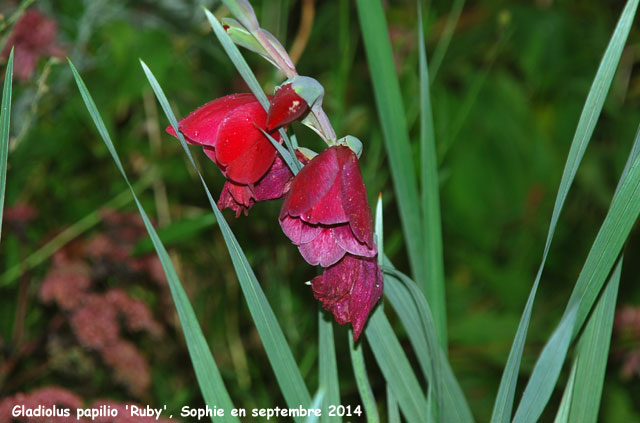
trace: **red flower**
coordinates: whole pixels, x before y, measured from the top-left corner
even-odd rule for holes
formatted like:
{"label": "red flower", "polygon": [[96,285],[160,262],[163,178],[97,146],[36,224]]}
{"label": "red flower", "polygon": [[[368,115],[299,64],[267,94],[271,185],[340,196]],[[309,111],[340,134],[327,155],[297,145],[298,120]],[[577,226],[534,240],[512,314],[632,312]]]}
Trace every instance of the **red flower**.
{"label": "red flower", "polygon": [[374,257],[377,253],[377,249],[373,241],[372,220],[364,184],[356,155],[348,147],[336,146],[327,149],[311,160],[298,174],[293,181],[289,193],[285,198],[280,215],[280,223],[284,232],[299,249],[302,255],[309,264],[326,267],[336,264],[347,252],[357,256]]}
{"label": "red flower", "polygon": [[315,298],[321,301],[324,308],[332,312],[336,321],[340,324],[351,322],[353,329],[354,342],[358,339],[368,318],[370,312],[382,295],[383,289],[383,277],[375,258],[359,257],[347,254],[337,263],[325,269],[322,275],[314,278],[311,283]]}
{"label": "red flower", "polygon": [[286,125],[298,119],[310,110],[308,103],[294,90],[291,83],[281,86],[271,99],[266,125],[269,130]]}
{"label": "red flower", "polygon": [[[276,160],[276,150],[259,128],[265,129],[267,115],[262,106],[252,94],[233,94],[212,101],[200,107],[179,122],[178,126],[188,143],[202,146],[205,153],[218,167],[228,180],[218,202],[218,208],[230,208],[236,212],[237,217],[243,210],[246,215],[254,202],[278,198],[284,194],[286,185],[292,175],[280,159]],[[271,136],[280,142],[280,135],[274,131]],[[176,136],[175,132],[171,126],[166,129],[169,134]]]}

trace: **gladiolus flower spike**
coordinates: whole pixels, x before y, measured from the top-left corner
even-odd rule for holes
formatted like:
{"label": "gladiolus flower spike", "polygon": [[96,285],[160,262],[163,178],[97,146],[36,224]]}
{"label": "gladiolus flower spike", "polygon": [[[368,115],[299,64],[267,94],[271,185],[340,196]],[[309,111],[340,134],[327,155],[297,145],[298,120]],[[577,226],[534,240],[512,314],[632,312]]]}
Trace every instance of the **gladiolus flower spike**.
{"label": "gladiolus flower spike", "polygon": [[284,232],[298,248],[302,255],[308,263],[326,268],[323,274],[312,281],[314,296],[322,302],[325,309],[332,311],[337,322],[341,324],[351,322],[354,330],[354,339],[358,339],[371,310],[382,295],[383,283],[382,275],[376,260],[377,248],[373,240],[372,218],[357,157],[353,151],[345,146],[333,146],[316,156],[296,175],[284,200],[280,215],[280,223]]}

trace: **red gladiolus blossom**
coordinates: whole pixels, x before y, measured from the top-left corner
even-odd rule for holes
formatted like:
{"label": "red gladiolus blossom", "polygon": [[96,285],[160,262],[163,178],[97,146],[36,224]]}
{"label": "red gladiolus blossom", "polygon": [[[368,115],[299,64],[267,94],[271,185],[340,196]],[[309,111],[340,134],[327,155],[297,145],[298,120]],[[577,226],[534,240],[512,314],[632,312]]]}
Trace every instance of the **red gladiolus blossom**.
{"label": "red gladiolus blossom", "polygon": [[325,309],[331,311],[339,324],[352,323],[354,340],[358,339],[364,327],[370,312],[382,295],[383,289],[383,277],[375,258],[359,257],[348,254],[337,263],[325,269],[322,275],[314,278],[311,283],[315,298],[321,301]]}
{"label": "red gladiolus blossom", "polygon": [[292,88],[292,84],[286,84],[281,87],[270,100],[270,105],[266,123],[268,130],[286,125],[300,118],[310,110],[309,106],[305,100]]}
{"label": "red gladiolus blossom", "polygon": [[336,264],[347,252],[358,256],[373,257],[378,253],[373,241],[372,220],[365,189],[356,155],[350,148],[342,146],[335,146],[327,149],[311,160],[298,174],[293,181],[289,193],[285,198],[280,215],[280,223],[284,232],[299,249],[302,255],[309,264],[326,267]]}
{"label": "red gladiolus blossom", "polygon": [[[243,213],[247,214],[252,205],[256,202],[279,198],[285,193],[285,188],[292,174],[280,158],[276,159],[277,152],[267,137],[258,128],[266,129],[267,114],[253,94],[233,94],[212,101],[200,107],[179,122],[178,127],[188,143],[202,146],[205,153],[218,167],[227,179],[218,203],[219,209],[230,208],[236,212],[236,217]],[[176,136],[175,132],[171,126],[165,129],[169,134]],[[280,142],[280,135],[274,131],[271,136]]]}
{"label": "red gladiolus blossom", "polygon": [[280,215],[280,221],[283,231],[299,249],[305,260],[311,264],[326,267],[323,274],[313,279],[311,283],[315,298],[321,301],[324,308],[331,311],[339,324],[352,323],[355,341],[359,338],[370,312],[382,295],[383,278],[376,260],[377,248],[373,240],[372,219],[357,157],[350,148],[342,146],[333,146],[321,153],[310,161],[293,180],[290,191],[285,198]]}

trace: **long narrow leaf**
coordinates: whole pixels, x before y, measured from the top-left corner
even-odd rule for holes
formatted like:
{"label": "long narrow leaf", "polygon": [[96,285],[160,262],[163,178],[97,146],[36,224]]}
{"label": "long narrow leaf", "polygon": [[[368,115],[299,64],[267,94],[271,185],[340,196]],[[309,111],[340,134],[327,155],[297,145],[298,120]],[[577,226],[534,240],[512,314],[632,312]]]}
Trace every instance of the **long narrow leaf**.
{"label": "long narrow leaf", "polygon": [[340,404],[340,396],[338,375],[333,328],[333,323],[329,315],[323,310],[319,309],[318,313],[319,331],[319,389],[322,389],[325,393],[322,404],[323,415],[321,415],[320,422],[325,423],[342,421],[341,416],[329,416],[329,405],[336,405]]}
{"label": "long narrow leaf", "polygon": [[422,423],[427,409],[426,399],[410,364],[383,310],[378,306],[370,317],[365,332],[368,341],[371,346],[374,356],[387,382],[390,386],[408,423]]}
{"label": "long narrow leaf", "polygon": [[438,164],[435,141],[435,136],[430,95],[429,74],[423,30],[422,13],[422,0],[418,0],[418,29],[420,88],[420,133],[422,206],[424,229],[424,242],[427,277],[427,283],[430,288],[429,293],[429,303],[436,319],[441,345],[446,346],[446,313],[442,235],[442,227],[440,209],[440,202],[438,168]]}
{"label": "long narrow leaf", "polygon": [[575,385],[575,378],[577,365],[577,361],[574,361],[570,375],[557,413],[555,418],[554,423],[567,423],[569,418],[569,411]]}
{"label": "long narrow leaf", "polygon": [[622,256],[617,262],[605,289],[587,324],[579,342],[576,355],[577,360],[575,386],[571,398],[570,407],[569,422],[578,423],[596,423],[598,419],[598,414],[605,375],[613,326],[618,289],[621,275],[622,261]]}
{"label": "long narrow leaf", "polygon": [[6,69],[2,96],[2,100],[0,108],[0,239],[1,241],[3,214],[6,187],[9,145],[11,105],[13,69],[14,49],[12,47]]}
{"label": "long narrow leaf", "polygon": [[[145,63],[141,61],[142,67],[159,102],[170,123],[178,136],[188,158],[199,177],[217,220],[232,260],[233,265],[253,319],[285,400],[290,408],[294,408],[311,404],[311,398],[283,333],[261,287],[254,274],[243,251],[221,213],[218,209],[213,197],[196,165],[194,160],[183,136],[178,130],[177,120],[162,89],[154,76]],[[302,418],[296,418],[296,421],[303,422]]]}
{"label": "long narrow leaf", "polygon": [[612,81],[638,5],[638,0],[629,0],[622,13],[599,67],[583,108],[565,166],[555,202],[541,263],[519,324],[502,377],[491,420],[492,423],[507,423],[511,418],[519,369],[534,301],[558,220],[579,165],[592,135],[597,119],[600,114],[608,91]]}
{"label": "long narrow leaf", "polygon": [[400,412],[398,407],[398,403],[388,383],[386,387],[387,400],[388,422],[391,423],[401,423]]}
{"label": "long narrow leaf", "polygon": [[380,421],[379,415],[375,399],[373,394],[373,390],[370,384],[362,350],[362,341],[357,344],[353,343],[353,335],[351,330],[349,330],[348,335],[350,352],[350,356],[357,387],[366,416],[367,423],[379,423]]}
{"label": "long narrow leaf", "polygon": [[[384,136],[385,145],[389,160],[396,198],[401,217],[401,221],[412,271],[421,288],[429,298],[437,294],[427,282],[426,262],[423,257],[424,247],[422,240],[423,229],[421,208],[411,148],[408,134],[407,121],[397,76],[395,71],[393,57],[381,0],[357,0],[356,2],[378,111],[378,115]],[[445,340],[444,316],[437,315],[439,338]]]}
{"label": "long narrow leaf", "polygon": [[[210,407],[218,407],[229,410],[233,408],[233,404],[225,387],[216,364],[199,325],[197,319],[168,254],[137,197],[133,188],[125,172],[105,125],[89,92],[73,64],[69,61],[70,66],[77,85],[87,108],[99,133],[130,190],[161,262],[178,314],[197,379],[206,404]],[[237,418],[226,413],[224,417],[214,420],[228,422],[240,422]]]}
{"label": "long narrow leaf", "polygon": [[[640,158],[636,158],[626,177],[623,176],[619,191],[615,194],[608,213],[598,233],[579,276],[559,326],[563,328],[574,320],[569,338],[573,339],[582,327],[612,268],[632,227],[640,214]],[[546,404],[557,379],[557,375],[546,375],[547,368],[558,362],[563,363],[567,353],[558,349],[558,345],[566,341],[557,335],[558,328],[545,346],[534,368],[533,372],[515,416],[514,422],[531,422],[536,420]],[[535,389],[531,382],[543,380],[541,387]],[[548,350],[556,350],[561,353],[552,356],[544,353]],[[577,310],[572,318],[572,310]]]}
{"label": "long narrow leaf", "polygon": [[[567,421],[578,422],[596,422],[600,403],[601,394],[605,376],[614,317],[618,288],[620,280],[623,255],[621,254],[616,263],[598,304],[592,313],[578,343],[573,372],[579,374],[575,388],[568,385],[565,392],[571,389],[571,393],[567,402]],[[630,169],[640,153],[640,125],[639,125],[633,145],[615,193],[618,192]]]}

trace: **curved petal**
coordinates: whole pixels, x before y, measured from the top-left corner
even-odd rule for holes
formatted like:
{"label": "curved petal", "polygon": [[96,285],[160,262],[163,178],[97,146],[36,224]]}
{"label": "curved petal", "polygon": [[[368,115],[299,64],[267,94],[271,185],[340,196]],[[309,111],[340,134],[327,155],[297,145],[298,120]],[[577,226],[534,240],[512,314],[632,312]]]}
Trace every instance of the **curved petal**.
{"label": "curved petal", "polygon": [[353,151],[347,147],[339,146],[335,150],[342,169],[341,180],[341,202],[353,232],[357,239],[361,242],[367,244],[370,248],[374,248],[373,237],[373,229],[372,218],[368,202],[366,190],[362,177],[357,157]]}
{"label": "curved petal", "polygon": [[[182,119],[178,123],[178,127],[188,141],[194,144],[205,145],[215,147],[218,129],[222,121],[229,112],[242,105],[257,101],[253,94],[245,93],[240,94],[234,94],[213,100],[198,108]],[[176,136],[175,132],[171,126],[168,126],[166,130],[169,134]]]}
{"label": "curved petal", "polygon": [[312,265],[320,265],[323,267],[328,267],[339,261],[345,254],[345,250],[338,245],[332,234],[330,229],[323,227],[321,233],[310,242],[298,246],[300,253],[307,262]]}
{"label": "curved petal", "polygon": [[308,225],[298,218],[293,218],[289,216],[285,216],[285,218],[280,220],[281,227],[286,236],[296,245],[305,244],[312,241],[321,233],[323,228],[317,225]]}
{"label": "curved petal", "polygon": [[347,252],[357,256],[372,257],[377,254],[377,248],[371,248],[365,244],[357,240],[348,224],[336,226],[331,228],[334,238],[340,247],[347,251]]}
{"label": "curved petal", "polygon": [[[264,128],[266,113],[258,101],[238,107],[221,122],[218,130],[216,146],[216,157],[219,164],[226,167],[227,176],[235,182],[244,184],[255,183],[266,173],[273,163],[276,155],[276,150],[256,126]],[[275,134],[274,138],[279,140],[279,135]]]}
{"label": "curved petal", "polygon": [[309,211],[332,187],[336,181],[340,171],[333,147],[329,148],[315,157],[306,165],[305,165],[295,177],[291,186],[289,193],[285,199],[281,210],[280,219],[287,214],[294,217],[298,217]]}
{"label": "curved petal", "polygon": [[253,191],[256,201],[262,201],[281,198],[288,189],[290,185],[289,183],[293,175],[288,167],[278,154],[271,168],[253,187]]}

